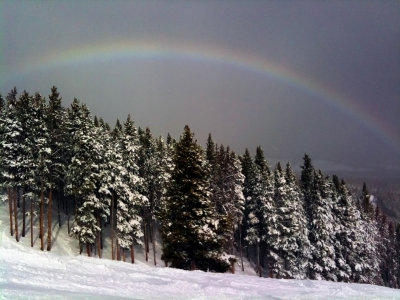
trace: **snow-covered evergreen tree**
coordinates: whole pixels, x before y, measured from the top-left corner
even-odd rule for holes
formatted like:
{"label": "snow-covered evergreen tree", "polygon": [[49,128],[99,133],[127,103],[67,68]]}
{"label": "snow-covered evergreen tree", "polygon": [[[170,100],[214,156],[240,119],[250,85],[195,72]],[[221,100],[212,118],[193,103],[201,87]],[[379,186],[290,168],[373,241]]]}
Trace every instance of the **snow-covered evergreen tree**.
{"label": "snow-covered evergreen tree", "polygon": [[[138,175],[139,169],[137,163],[139,146],[137,132],[133,122],[129,115],[123,128],[117,125],[114,131],[114,140],[112,146],[113,156],[112,164],[113,168],[110,170],[113,175],[113,189],[115,193],[117,203],[116,220],[116,230],[118,241],[118,245],[123,249],[129,249],[133,251],[133,245],[143,245],[142,217],[139,214],[142,206],[147,205],[147,198],[142,195],[139,191],[144,181]],[[131,254],[133,263],[133,253]]]}
{"label": "snow-covered evergreen tree", "polygon": [[219,226],[214,207],[210,199],[210,171],[202,149],[195,141],[189,127],[185,126],[184,132],[176,146],[175,163],[175,168],[172,174],[171,183],[167,193],[166,214],[163,218],[164,222],[164,229],[163,260],[170,263],[174,267],[185,269],[195,269],[224,271],[228,268],[229,264],[223,257],[222,245],[218,243],[217,231]]}
{"label": "snow-covered evergreen tree", "polygon": [[276,276],[277,272],[276,265],[278,258],[274,245],[275,242],[279,239],[280,233],[278,229],[278,217],[274,200],[274,179],[264,155],[262,148],[257,146],[254,162],[256,169],[256,182],[253,194],[253,198],[256,200],[255,204],[258,208],[260,213],[260,223],[259,227],[260,239],[260,258],[261,264],[265,269],[267,276]]}
{"label": "snow-covered evergreen tree", "polygon": [[396,278],[396,288],[399,288],[400,286],[400,224],[397,224],[395,234],[395,246],[394,244],[395,254],[396,272],[395,274]]}
{"label": "snow-covered evergreen tree", "polygon": [[49,135],[48,143],[51,150],[50,180],[52,185],[52,189],[54,189],[57,203],[57,214],[59,227],[61,224],[61,204],[64,199],[64,186],[65,184],[64,179],[66,175],[67,165],[69,163],[67,154],[68,146],[68,137],[66,133],[66,124],[67,114],[65,109],[62,105],[62,99],[56,87],[54,85],[51,89],[51,93],[49,96],[49,100],[47,108],[47,124]]}
{"label": "snow-covered evergreen tree", "polygon": [[164,142],[164,141],[161,137],[155,141],[156,145],[155,156],[154,163],[155,163],[153,179],[153,187],[154,191],[153,196],[153,201],[151,209],[152,213],[151,228],[152,237],[151,238],[153,245],[153,257],[154,263],[156,266],[156,249],[155,245],[156,233],[157,228],[160,228],[161,234],[162,236],[162,230],[159,225],[165,208],[165,203],[167,191],[173,169],[173,158],[170,152],[169,148],[170,146]]}
{"label": "snow-covered evergreen tree", "polygon": [[261,275],[262,271],[260,266],[264,267],[266,273],[270,276],[276,276],[274,265],[278,257],[271,245],[276,241],[279,235],[277,228],[277,219],[273,196],[274,191],[273,184],[273,180],[261,147],[257,147],[254,162],[251,158],[247,149],[242,159],[242,167],[245,178],[243,191],[245,196],[245,212],[244,219],[245,239],[248,244],[248,250],[253,253],[257,266],[257,272]]}
{"label": "snow-covered evergreen tree", "polygon": [[[231,244],[233,245],[235,233],[239,230],[243,216],[244,208],[244,198],[243,191],[244,175],[242,174],[240,161],[234,152],[231,152],[228,147],[224,155],[223,176],[223,192],[225,200],[223,206],[228,222],[228,226],[227,230],[229,239],[228,238],[227,245]],[[233,249],[231,249],[231,253],[233,253]]]}
{"label": "snow-covered evergreen tree", "polygon": [[[339,182],[335,177],[334,184],[338,198],[335,204],[336,218],[339,224],[339,228],[336,232],[336,237],[341,246],[341,256],[345,259],[346,265],[352,269],[347,273],[350,275],[349,280],[356,282],[369,282],[374,277],[373,270],[377,267],[374,261],[375,251],[372,247],[375,245],[365,245],[371,242],[371,236],[369,236],[373,228],[366,228],[370,225],[361,219],[361,215],[352,196],[348,190],[344,181]],[[340,279],[346,281],[348,281],[346,277]]]}
{"label": "snow-covered evergreen tree", "polygon": [[312,248],[312,256],[309,267],[309,277],[312,279],[323,279],[336,281],[336,265],[335,260],[334,235],[334,218],[332,214],[332,201],[331,197],[332,193],[330,182],[325,181],[321,172],[315,173],[313,175],[313,184],[309,201],[309,214],[311,219],[309,221],[309,238]]}
{"label": "snow-covered evergreen tree", "polygon": [[[31,172],[25,173],[30,175],[37,192],[40,186],[40,207],[39,211],[41,244],[41,249],[44,250],[44,227],[43,229],[44,222],[45,198],[44,193],[48,194],[53,189],[53,182],[51,178],[51,169],[53,164],[52,155],[52,150],[49,143],[49,132],[47,124],[47,118],[45,100],[37,92],[32,99],[32,108],[29,113],[30,117],[25,130],[29,135],[26,140],[28,149],[27,153],[28,153],[27,157],[31,157]],[[51,192],[47,201],[48,211],[48,221],[47,250],[51,250]]]}
{"label": "snow-covered evergreen tree", "polygon": [[306,274],[310,252],[310,246],[308,238],[307,223],[301,196],[292,169],[288,163],[285,173],[282,169],[279,162],[274,172],[275,184],[275,191],[274,196],[277,213],[278,222],[277,229],[280,233],[279,238],[273,245],[278,257],[275,268],[278,277],[283,278],[306,278]]}
{"label": "snow-covered evergreen tree", "polygon": [[378,225],[379,238],[377,241],[377,247],[380,259],[379,264],[379,269],[382,281],[378,283],[378,284],[390,287],[396,286],[396,273],[395,266],[396,268],[395,247],[395,237],[394,228],[391,224],[387,219],[386,215],[380,211],[379,207],[376,207],[376,215],[375,215]]}
{"label": "snow-covered evergreen tree", "polygon": [[311,159],[306,153],[303,158],[303,165],[301,166],[302,172],[301,170],[300,186],[304,199],[304,204],[306,215],[308,219],[309,223],[308,221],[309,226],[311,225],[312,215],[311,208],[312,204],[312,200],[313,194],[312,196],[313,184],[314,178],[313,178],[315,170],[312,164]]}
{"label": "snow-covered evergreen tree", "polygon": [[167,227],[168,220],[163,220],[167,215],[168,190],[171,180],[172,173],[174,169],[174,165],[175,147],[176,142],[172,139],[169,133],[167,137],[166,143],[159,143],[157,151],[159,158],[159,167],[162,171],[159,178],[160,184],[163,188],[161,191],[160,200],[156,208],[156,216],[159,222],[159,231],[163,242],[165,236],[168,232],[168,225]]}
{"label": "snow-covered evergreen tree", "polygon": [[15,87],[6,97],[6,103],[1,116],[1,138],[0,143],[1,161],[0,165],[2,170],[1,175],[3,189],[7,190],[9,206],[10,222],[10,234],[15,236],[17,241],[19,241],[16,198],[16,191],[20,184],[21,178],[20,170],[23,164],[23,161],[21,155],[21,142],[23,135],[23,127],[20,120],[17,116],[17,111],[16,107],[17,103],[17,91]]}
{"label": "snow-covered evergreen tree", "polygon": [[101,166],[100,162],[104,156],[104,148],[98,137],[98,135],[89,111],[85,105],[81,105],[78,100],[75,99],[69,111],[69,129],[72,138],[73,156],[67,171],[67,178],[66,192],[75,197],[77,208],[75,218],[75,224],[71,232],[77,237],[81,245],[86,244],[87,253],[90,257],[91,251],[91,246],[95,241],[101,231],[101,227],[99,223],[99,218],[106,218],[109,214],[109,205],[108,198],[100,197],[99,192],[101,177]]}
{"label": "snow-covered evergreen tree", "polygon": [[[212,200],[216,207],[216,210],[219,216],[219,220],[221,224],[220,233],[226,251],[232,254],[234,253],[234,236],[242,221],[244,208],[244,201],[243,188],[244,176],[241,171],[241,164],[235,153],[230,151],[229,146],[226,150],[222,145],[217,149],[209,136],[207,147],[207,157],[210,164],[212,177]],[[211,148],[215,148],[214,152]]]}
{"label": "snow-covered evergreen tree", "polygon": [[[242,234],[244,241],[244,245],[247,249],[247,255],[249,259],[251,254],[257,262],[257,272],[260,273],[260,249],[259,245],[261,240],[261,230],[260,230],[262,219],[262,213],[257,201],[257,193],[260,189],[260,176],[258,170],[253,161],[247,148],[241,160],[243,173],[245,177],[244,180],[243,191],[245,199],[245,207],[242,225]],[[258,249],[258,253],[254,254]]]}

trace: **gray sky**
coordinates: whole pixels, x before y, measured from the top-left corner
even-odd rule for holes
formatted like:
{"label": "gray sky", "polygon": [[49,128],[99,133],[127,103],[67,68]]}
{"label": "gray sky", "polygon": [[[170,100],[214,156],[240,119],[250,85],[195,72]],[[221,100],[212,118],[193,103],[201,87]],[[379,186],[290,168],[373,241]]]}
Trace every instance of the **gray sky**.
{"label": "gray sky", "polygon": [[[100,1],[1,1],[0,6],[1,15],[0,28],[0,91],[4,96],[13,87],[31,92],[39,91],[48,96],[51,85],[57,85],[67,106],[75,96],[87,104],[92,112],[114,125],[116,118],[125,119],[130,112],[138,126],[149,126],[155,135],[165,135],[169,132],[178,138],[186,123],[192,128],[202,145],[210,131],[216,142],[230,146],[240,154],[247,146],[253,153],[257,144],[262,146],[268,159],[273,162],[278,159],[299,165],[304,153],[308,153],[316,161],[328,161],[334,170],[345,166],[381,174],[383,169],[400,172],[400,1]],[[137,44],[151,44],[163,49],[175,49],[173,55],[129,54],[113,56],[114,51]],[[268,62],[257,71],[253,69],[257,62]],[[273,74],[266,72],[270,63],[276,67]],[[108,47],[108,55],[104,55],[103,47]],[[275,70],[287,70],[283,75]],[[324,169],[326,162],[319,165]]]}

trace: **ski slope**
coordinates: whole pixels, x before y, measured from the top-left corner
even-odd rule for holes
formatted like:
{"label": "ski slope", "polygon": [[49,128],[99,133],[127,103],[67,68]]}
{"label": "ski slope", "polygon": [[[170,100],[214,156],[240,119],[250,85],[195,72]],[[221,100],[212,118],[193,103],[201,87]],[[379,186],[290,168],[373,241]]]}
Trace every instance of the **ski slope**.
{"label": "ski slope", "polygon": [[141,260],[133,264],[79,255],[76,250],[71,246],[75,241],[66,234],[64,229],[54,231],[54,237],[57,241],[51,252],[42,251],[38,250],[40,242],[36,237],[35,247],[31,248],[28,244],[30,240],[29,235],[24,238],[18,243],[10,236],[7,215],[7,205],[0,203],[0,299],[400,299],[400,290],[368,285],[339,283],[305,280],[283,280],[260,278],[256,276],[235,274],[218,274],[199,271],[186,271],[162,267],[155,267]]}

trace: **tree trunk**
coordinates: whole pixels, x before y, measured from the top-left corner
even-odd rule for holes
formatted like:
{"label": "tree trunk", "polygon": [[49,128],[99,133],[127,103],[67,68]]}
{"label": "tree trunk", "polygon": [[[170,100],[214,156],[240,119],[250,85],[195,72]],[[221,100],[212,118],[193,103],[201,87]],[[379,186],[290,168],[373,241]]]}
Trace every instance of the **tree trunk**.
{"label": "tree trunk", "polygon": [[99,258],[102,258],[101,249],[101,230],[102,232],[101,224],[101,220],[99,215],[98,217],[98,225],[100,229],[98,234],[97,245],[98,254]]}
{"label": "tree trunk", "polygon": [[59,227],[61,227],[61,222],[60,207],[61,197],[61,193],[60,189],[58,189],[57,196],[57,214]]}
{"label": "tree trunk", "polygon": [[9,208],[10,224],[10,234],[12,237],[14,233],[13,230],[13,199],[11,193],[10,188],[7,189],[8,195]]}
{"label": "tree trunk", "polygon": [[118,238],[116,240],[116,248],[117,260],[119,261],[121,260],[120,249]]}
{"label": "tree trunk", "polygon": [[31,247],[33,247],[33,198],[31,198],[30,201],[30,226],[31,242]]}
{"label": "tree trunk", "polygon": [[134,257],[134,247],[132,243],[130,251],[131,253],[131,262],[133,265],[135,260]]}
{"label": "tree trunk", "polygon": [[196,264],[192,259],[191,263],[191,267],[190,268],[193,272],[193,270],[197,270],[197,268]]}
{"label": "tree trunk", "polygon": [[26,197],[23,196],[22,201],[22,215],[23,219],[22,230],[22,237],[25,237],[26,225]]}
{"label": "tree trunk", "polygon": [[51,250],[52,236],[52,206],[53,196],[53,192],[51,189],[49,193],[48,210],[48,215],[47,217],[48,221],[48,225],[47,244],[47,251],[49,251]]}
{"label": "tree trunk", "polygon": [[14,217],[15,229],[15,233],[16,241],[19,242],[18,224],[18,219],[17,202],[17,190],[15,189],[13,190],[14,208]]}
{"label": "tree trunk", "polygon": [[64,206],[66,206],[67,222],[68,235],[70,235],[70,222],[69,207],[69,201],[66,200],[66,205]]}
{"label": "tree trunk", "polygon": [[144,234],[145,250],[144,248],[145,252],[145,259],[147,263],[148,260],[148,238],[147,225],[145,221],[144,224]]}
{"label": "tree trunk", "polygon": [[152,223],[152,238],[153,250],[153,254],[154,264],[156,267],[156,252],[155,237],[155,231],[154,220]]}
{"label": "tree trunk", "polygon": [[244,271],[243,254],[242,243],[242,239],[241,224],[239,224],[239,249],[241,263],[242,271],[243,273]]}
{"label": "tree trunk", "polygon": [[122,248],[121,252],[122,250],[122,257],[124,262],[126,262],[125,252],[125,248]]}
{"label": "tree trunk", "polygon": [[258,240],[257,243],[257,271],[259,275],[259,277],[263,276],[261,274],[260,259],[260,244]]}
{"label": "tree trunk", "polygon": [[90,245],[87,241],[86,245],[86,249],[88,257],[90,257],[91,256]]}
{"label": "tree trunk", "polygon": [[40,223],[40,228],[39,233],[40,231],[41,247],[42,252],[44,249],[44,230],[43,226],[44,218],[44,184],[42,180],[41,187],[40,206],[40,217],[39,215]]}
{"label": "tree trunk", "polygon": [[[100,249],[103,250],[103,233],[101,229],[100,234]],[[106,224],[105,225],[106,227]]]}
{"label": "tree trunk", "polygon": [[111,244],[112,260],[116,259],[115,258],[114,247],[114,193],[112,193],[111,206],[111,214],[110,219],[111,217]]}
{"label": "tree trunk", "polygon": [[[97,246],[98,236],[96,236],[94,243],[95,243],[94,252],[94,256],[97,256]],[[93,247],[92,250],[93,252]]]}

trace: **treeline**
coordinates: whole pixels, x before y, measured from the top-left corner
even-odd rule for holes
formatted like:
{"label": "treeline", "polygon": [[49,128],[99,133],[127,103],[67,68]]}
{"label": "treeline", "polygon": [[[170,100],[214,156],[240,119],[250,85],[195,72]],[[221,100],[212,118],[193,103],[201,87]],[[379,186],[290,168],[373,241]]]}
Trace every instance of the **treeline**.
{"label": "treeline", "polygon": [[[35,234],[39,234],[41,250],[51,250],[52,211],[57,212],[58,225],[63,226],[61,215],[66,215],[68,232],[78,239],[81,252],[101,257],[106,226],[110,228],[111,258],[125,261],[128,254],[134,263],[134,246],[142,246],[147,257],[152,252],[156,264],[155,241],[157,233],[162,241],[162,259],[167,266],[185,269],[197,269],[224,272],[239,264],[243,269],[243,255],[252,262],[260,276],[279,278],[315,279],[376,284],[400,288],[400,226],[388,221],[385,215],[371,203],[369,194],[364,184],[362,195],[351,195],[344,181],[335,176],[326,176],[312,166],[311,159],[305,154],[300,178],[296,177],[289,164],[283,166],[279,163],[271,170],[261,148],[257,148],[253,158],[248,150],[240,157],[227,147],[215,144],[210,134],[205,150],[198,144],[188,125],[177,142],[168,135],[166,140],[153,137],[149,129],[137,128],[129,115],[124,123],[117,121],[113,129],[100,118],[92,117],[87,107],[75,99],[69,108],[64,108],[57,88],[53,87],[47,100],[39,94],[31,95],[24,91],[19,97],[15,88],[3,99],[0,95],[0,181],[7,199],[10,219],[10,234],[15,236],[17,241],[26,234],[28,218],[32,248]],[[33,233],[34,214],[38,214],[39,232]],[[22,229],[18,226],[22,218]]]}

